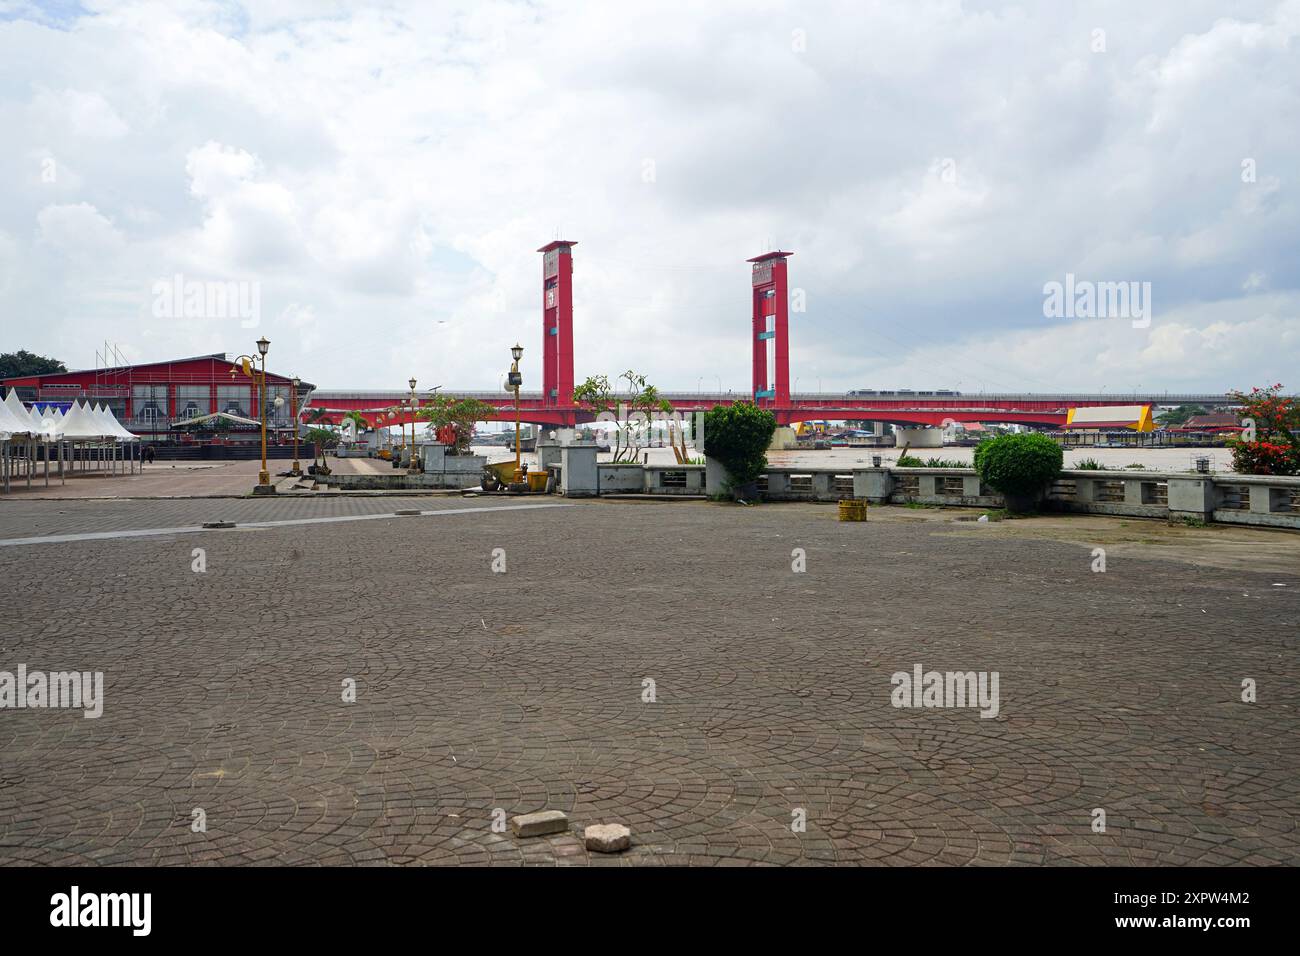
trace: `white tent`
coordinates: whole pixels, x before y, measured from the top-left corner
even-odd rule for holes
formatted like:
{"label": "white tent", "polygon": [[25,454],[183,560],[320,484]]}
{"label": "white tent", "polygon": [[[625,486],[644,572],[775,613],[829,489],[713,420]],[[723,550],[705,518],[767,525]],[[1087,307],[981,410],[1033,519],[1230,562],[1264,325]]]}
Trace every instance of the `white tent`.
{"label": "white tent", "polygon": [[45,441],[54,441],[62,437],[62,423],[63,417],[57,408],[47,407],[38,414],[34,409],[31,414],[37,424],[39,436]]}
{"label": "white tent", "polygon": [[38,421],[34,421],[33,417],[21,400],[17,397],[16,390],[11,388],[3,401],[10,415],[21,424],[21,432],[39,431]]}
{"label": "white tent", "polygon": [[87,406],[74,402],[65,416],[62,425],[63,437],[72,440],[94,440],[104,438],[104,429]]}
{"label": "white tent", "polygon": [[[30,434],[31,429],[30,418],[26,416],[20,417],[15,414],[7,397],[4,402],[0,402],[0,440],[8,440],[13,436]],[[15,393],[11,390],[9,394],[12,396]]]}
{"label": "white tent", "polygon": [[11,475],[24,474],[29,488],[37,461],[44,461],[45,483],[49,484],[50,461],[57,456],[59,477],[65,482],[67,470],[115,473],[135,470],[137,459],[128,443],[139,442],[139,437],[126,430],[106,406],[74,401],[65,414],[50,406],[39,412],[28,409],[11,389],[0,406],[0,442],[3,446],[3,478],[5,491],[9,491]]}
{"label": "white tent", "polygon": [[104,434],[124,441],[137,441],[140,437],[126,430],[115,417],[109,408],[103,405],[96,405],[94,411],[95,419],[104,430]]}
{"label": "white tent", "polygon": [[0,473],[3,479],[3,488],[6,493],[10,490],[11,479],[18,469],[18,463],[22,462],[22,472],[30,489],[35,449],[35,436],[39,434],[39,427],[17,395],[15,390],[11,388],[0,406]]}

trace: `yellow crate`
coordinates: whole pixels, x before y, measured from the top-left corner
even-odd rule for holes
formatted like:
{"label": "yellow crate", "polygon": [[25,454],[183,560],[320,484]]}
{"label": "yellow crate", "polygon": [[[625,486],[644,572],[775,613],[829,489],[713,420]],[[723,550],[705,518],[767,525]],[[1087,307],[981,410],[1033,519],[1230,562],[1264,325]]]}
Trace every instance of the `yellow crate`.
{"label": "yellow crate", "polygon": [[867,501],[862,499],[842,499],[838,501],[839,521],[865,521],[867,517]]}

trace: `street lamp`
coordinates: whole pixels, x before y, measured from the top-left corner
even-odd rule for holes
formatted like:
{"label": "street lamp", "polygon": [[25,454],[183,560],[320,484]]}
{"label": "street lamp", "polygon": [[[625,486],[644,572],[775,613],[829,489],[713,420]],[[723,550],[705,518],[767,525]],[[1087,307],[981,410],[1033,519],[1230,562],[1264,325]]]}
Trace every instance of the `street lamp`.
{"label": "street lamp", "polygon": [[416,412],[418,404],[418,400],[416,392],[416,387],[417,381],[415,377],[411,377],[408,381],[410,392],[409,403],[411,411],[412,419],[411,427],[412,431],[412,444],[408,466],[408,470],[417,470],[416,453]]}
{"label": "street lamp", "polygon": [[299,430],[297,399],[300,383],[299,378],[295,375],[291,382],[291,394],[290,401],[293,432],[294,455],[291,474],[296,477],[301,476],[301,472],[298,454]]}
{"label": "street lamp", "polygon": [[523,353],[523,348],[518,343],[510,350],[514,360],[508,378],[508,388],[513,388],[515,403],[516,420],[515,439],[516,460],[515,481],[519,482],[523,480],[521,468],[520,429],[520,387],[522,383],[522,378],[519,368],[519,362]]}
{"label": "street lamp", "polygon": [[270,342],[263,336],[256,343],[260,361],[260,371],[257,367],[258,359],[248,355],[241,355],[236,358],[230,372],[232,379],[240,369],[244,374],[253,379],[255,387],[258,391],[258,403],[260,410],[261,440],[261,468],[255,493],[273,493],[274,489],[270,482],[267,466],[266,447],[267,416],[266,399],[266,358]]}

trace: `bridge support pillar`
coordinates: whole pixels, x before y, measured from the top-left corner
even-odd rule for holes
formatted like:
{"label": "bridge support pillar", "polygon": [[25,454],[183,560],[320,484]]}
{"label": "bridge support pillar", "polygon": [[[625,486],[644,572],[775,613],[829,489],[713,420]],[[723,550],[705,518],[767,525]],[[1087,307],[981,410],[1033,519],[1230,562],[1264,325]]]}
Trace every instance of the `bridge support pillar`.
{"label": "bridge support pillar", "polygon": [[571,407],[574,386],[572,282],[572,248],[576,242],[557,240],[538,249],[543,255],[543,341],[542,360],[543,406]]}
{"label": "bridge support pillar", "polygon": [[788,324],[789,296],[786,259],[793,253],[780,251],[773,251],[748,260],[752,265],[752,305],[753,393],[755,402],[762,406],[788,407],[790,403]]}
{"label": "bridge support pillar", "polygon": [[895,433],[895,443],[900,448],[907,445],[913,448],[938,448],[943,446],[943,434],[942,429],[934,428],[908,428],[898,427]]}

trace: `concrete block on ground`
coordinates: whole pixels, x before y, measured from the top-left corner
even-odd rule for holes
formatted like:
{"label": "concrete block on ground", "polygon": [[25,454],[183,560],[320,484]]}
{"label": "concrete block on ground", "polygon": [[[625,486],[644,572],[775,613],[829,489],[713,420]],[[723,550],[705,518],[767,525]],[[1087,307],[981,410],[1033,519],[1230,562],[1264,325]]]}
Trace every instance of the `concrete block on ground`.
{"label": "concrete block on ground", "polygon": [[590,496],[598,493],[597,449],[594,443],[565,445],[561,450],[561,493],[566,496]]}
{"label": "concrete block on ground", "polygon": [[553,810],[548,810],[514,816],[510,821],[513,832],[520,837],[533,837],[568,831],[568,817],[563,811]]}
{"label": "concrete block on ground", "polygon": [[630,830],[627,826],[619,824],[598,824],[589,826],[584,829],[584,843],[587,850],[595,852],[606,853],[622,852],[630,847]]}

